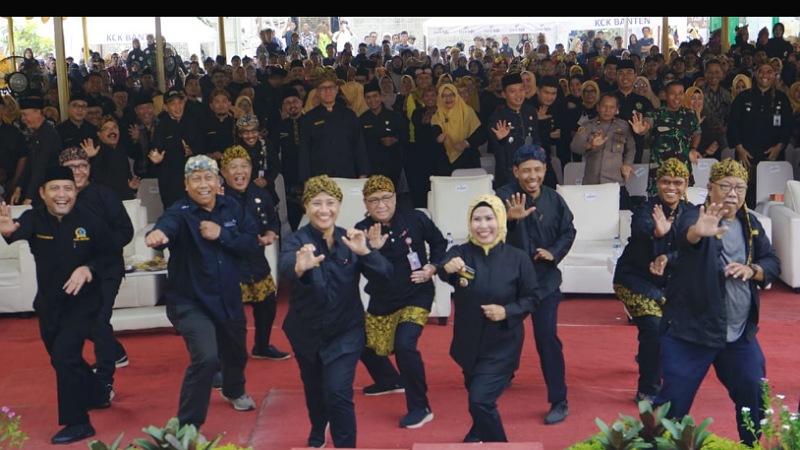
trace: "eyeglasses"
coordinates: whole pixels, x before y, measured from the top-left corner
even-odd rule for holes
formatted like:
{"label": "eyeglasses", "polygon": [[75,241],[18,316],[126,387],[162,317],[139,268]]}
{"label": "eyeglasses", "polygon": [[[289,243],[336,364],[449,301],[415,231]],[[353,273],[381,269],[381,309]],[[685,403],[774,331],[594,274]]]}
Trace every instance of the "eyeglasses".
{"label": "eyeglasses", "polygon": [[634,87],[635,88],[639,89],[644,88],[648,87],[647,86],[646,84],[635,84]]}
{"label": "eyeglasses", "polygon": [[373,207],[377,206],[379,203],[383,203],[385,205],[389,205],[392,200],[393,200],[394,196],[394,194],[390,194],[380,197],[375,197],[369,198],[366,200],[369,205]]}
{"label": "eyeglasses", "polygon": [[733,185],[726,183],[714,183],[719,187],[722,192],[726,194],[730,192],[734,188],[737,194],[743,194],[747,191],[748,185]]}
{"label": "eyeglasses", "polygon": [[316,88],[320,91],[330,91],[334,90],[339,86],[335,85],[327,85],[323,86],[319,86]]}
{"label": "eyeglasses", "polygon": [[88,170],[90,164],[86,163],[79,163],[74,165],[70,164],[64,165],[72,170],[75,171],[77,170],[84,171]]}

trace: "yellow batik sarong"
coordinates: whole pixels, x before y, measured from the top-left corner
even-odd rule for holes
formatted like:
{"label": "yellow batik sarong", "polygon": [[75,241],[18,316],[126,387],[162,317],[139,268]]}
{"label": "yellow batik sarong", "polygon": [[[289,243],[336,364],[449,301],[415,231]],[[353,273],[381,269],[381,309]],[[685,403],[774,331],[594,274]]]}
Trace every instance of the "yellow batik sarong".
{"label": "yellow batik sarong", "polygon": [[366,335],[366,346],[374,350],[377,355],[384,356],[388,356],[394,352],[394,344],[395,332],[399,323],[405,322],[409,322],[424,326],[427,322],[430,311],[424,308],[416,306],[407,306],[388,315],[382,316],[377,316],[365,311]]}
{"label": "yellow batik sarong", "polygon": [[246,283],[240,283],[242,294],[242,301],[246,303],[254,302],[253,303],[264,301],[270,294],[276,293],[276,286],[273,278],[270,273],[263,280]]}

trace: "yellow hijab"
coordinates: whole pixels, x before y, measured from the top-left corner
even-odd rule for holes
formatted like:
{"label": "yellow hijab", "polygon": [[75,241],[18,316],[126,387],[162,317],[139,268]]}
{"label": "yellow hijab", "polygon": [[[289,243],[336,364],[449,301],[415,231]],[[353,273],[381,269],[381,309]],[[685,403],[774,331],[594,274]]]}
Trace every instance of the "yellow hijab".
{"label": "yellow hijab", "polygon": [[795,81],[790,87],[787,93],[794,113],[800,112],[800,103],[794,99],[794,92],[800,89],[800,81]]}
{"label": "yellow hijab", "polygon": [[355,81],[350,81],[339,87],[347,102],[348,107],[355,112],[358,117],[364,112],[368,110],[364,97],[364,87],[362,84]]}
{"label": "yellow hijab", "polygon": [[[438,88],[437,106],[437,110],[432,117],[431,124],[439,126],[447,137],[444,143],[446,153],[450,162],[454,162],[462,153],[454,148],[453,143],[465,140],[481,125],[476,113],[474,109],[465,103],[458,93],[456,87],[451,84],[444,84]],[[455,95],[455,104],[451,109],[447,109],[442,98],[443,94],[446,89]]]}
{"label": "yellow hijab", "polygon": [[732,82],[731,89],[732,100],[737,96],[736,87],[737,84],[740,80],[744,82],[746,89],[750,89],[752,86],[752,82],[749,76],[743,74],[739,74],[734,77]]}
{"label": "yellow hijab", "polygon": [[527,70],[523,70],[520,75],[524,78],[526,76],[531,78],[533,88],[531,92],[526,92],[525,95],[526,99],[529,99],[536,95],[537,91],[538,91],[537,86],[537,82],[535,73]]}
{"label": "yellow hijab", "polygon": [[[581,87],[581,97],[583,106],[587,108],[592,108],[596,107],[599,102],[600,96],[601,95],[600,91],[599,86],[596,82],[592,80],[588,80],[583,83]],[[587,87],[593,87],[596,92],[596,98],[594,103],[590,105],[586,105],[586,97],[584,94],[584,92]]]}
{"label": "yellow hijab", "polygon": [[[467,221],[468,219],[468,240],[475,245],[482,248],[487,256],[491,249],[501,242],[505,242],[507,231],[507,219],[505,207],[500,199],[496,195],[490,194],[481,194],[474,199],[468,208]],[[486,205],[490,206],[496,217],[498,225],[498,234],[494,241],[488,244],[481,244],[472,234],[470,226],[474,210],[478,207]]]}
{"label": "yellow hijab", "polygon": [[704,100],[704,92],[697,87],[693,86],[688,88],[685,92],[683,100],[683,104],[686,108],[691,110],[690,104],[692,95],[696,92],[700,94]]}

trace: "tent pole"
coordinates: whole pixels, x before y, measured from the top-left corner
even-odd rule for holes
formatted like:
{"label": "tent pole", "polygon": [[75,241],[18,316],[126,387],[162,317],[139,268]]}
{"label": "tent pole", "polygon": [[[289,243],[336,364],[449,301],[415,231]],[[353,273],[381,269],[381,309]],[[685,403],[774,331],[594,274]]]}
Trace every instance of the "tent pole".
{"label": "tent pole", "polygon": [[14,40],[13,21],[13,17],[7,17],[8,27],[8,51],[6,56],[15,56],[15,44]]}
{"label": "tent pole", "polygon": [[224,23],[224,17],[218,17],[218,28],[219,38],[218,36],[219,44],[219,55],[226,56],[225,28]]}
{"label": "tent pole", "polygon": [[64,118],[68,118],[68,106],[70,97],[68,79],[64,41],[63,17],[57,15],[54,19],[56,70],[57,87],[59,98],[59,103],[60,117]]}
{"label": "tent pole", "polygon": [[82,17],[83,44],[84,52],[84,59],[87,70],[91,69],[90,53],[87,26],[87,17]]}
{"label": "tent pole", "polygon": [[155,20],[156,42],[156,64],[157,80],[159,89],[162,93],[166,93],[166,86],[164,62],[164,39],[162,35],[161,17],[156,15]]}

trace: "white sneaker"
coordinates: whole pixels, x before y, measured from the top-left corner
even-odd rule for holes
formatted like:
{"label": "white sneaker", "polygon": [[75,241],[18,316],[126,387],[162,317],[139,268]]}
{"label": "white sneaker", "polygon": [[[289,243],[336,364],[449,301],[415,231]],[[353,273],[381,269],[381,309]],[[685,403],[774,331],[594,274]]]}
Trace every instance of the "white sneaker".
{"label": "white sneaker", "polygon": [[255,403],[251,397],[245,392],[243,395],[235,399],[228,398],[221,394],[222,398],[232,404],[235,410],[240,411],[249,411],[255,409]]}

